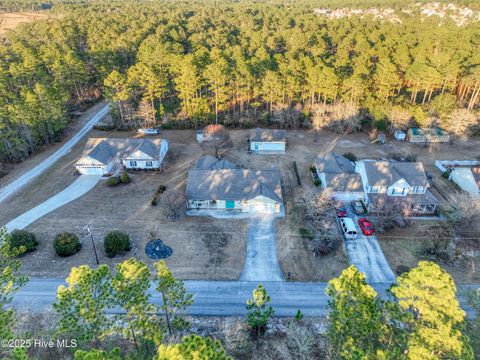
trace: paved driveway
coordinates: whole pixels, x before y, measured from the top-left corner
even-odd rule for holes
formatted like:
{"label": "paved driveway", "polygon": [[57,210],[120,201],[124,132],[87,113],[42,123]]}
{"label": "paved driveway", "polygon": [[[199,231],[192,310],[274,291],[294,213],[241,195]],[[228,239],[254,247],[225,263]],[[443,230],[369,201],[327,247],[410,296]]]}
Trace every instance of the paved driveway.
{"label": "paved driveway", "polygon": [[75,144],[89,132],[96,123],[108,113],[109,109],[109,105],[105,105],[84,125],[82,129],[71,138],[60,148],[32,169],[27,172],[4,187],[0,189],[0,202],[12,195],[25,185],[30,181],[42,173],[51,166],[59,159],[70,151]]}
{"label": "paved driveway", "polygon": [[278,263],[276,249],[275,226],[275,219],[273,215],[264,214],[259,214],[249,219],[248,229],[247,248],[245,267],[242,273],[240,280],[245,281],[283,281],[284,277]]}
{"label": "paved driveway", "polygon": [[395,283],[396,277],[391,269],[377,240],[376,236],[364,236],[361,231],[358,225],[358,220],[361,216],[357,216],[348,208],[348,216],[354,220],[357,229],[358,235],[357,239],[351,240],[345,239],[345,243],[350,263],[354,264],[357,268],[357,269],[365,274],[368,283]]}
{"label": "paved driveway", "polygon": [[92,189],[102,177],[99,175],[81,175],[78,179],[65,189],[34,208],[28,211],[9,222],[6,226],[7,230],[11,231],[15,229],[23,229],[38,219],[64,205],[80,197]]}

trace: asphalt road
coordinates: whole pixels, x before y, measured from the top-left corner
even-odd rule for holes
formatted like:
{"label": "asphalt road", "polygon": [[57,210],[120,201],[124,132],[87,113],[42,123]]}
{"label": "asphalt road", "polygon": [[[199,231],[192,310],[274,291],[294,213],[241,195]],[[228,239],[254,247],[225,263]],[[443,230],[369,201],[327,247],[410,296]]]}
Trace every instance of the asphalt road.
{"label": "asphalt road", "polygon": [[80,197],[92,189],[102,177],[99,175],[81,175],[69,186],[66,188],[42,203],[26,212],[9,222],[6,226],[7,231],[11,232],[16,229],[23,229],[38,219],[60,207]]}
{"label": "asphalt road", "polygon": [[80,131],[71,138],[60,148],[51,155],[36,166],[7,185],[0,189],[0,202],[11,196],[36,177],[38,176],[51,166],[63,156],[69,152],[76,143],[86,135],[99,120],[107,114],[110,106],[106,105],[95,114],[92,117],[83,127]]}
{"label": "asphalt road", "polygon": [[[252,291],[259,283],[252,281],[184,281],[188,291],[194,295],[195,303],[188,309],[187,314],[198,316],[242,316],[246,314],[245,306],[246,300],[252,297]],[[325,317],[328,313],[328,298],[325,294],[326,283],[298,282],[280,282],[262,282],[271,297],[276,316],[285,317],[295,316],[296,311],[300,309],[305,316],[312,317]],[[14,297],[11,305],[18,310],[39,313],[50,310],[55,300],[58,286],[65,284],[64,280],[56,279],[31,279]],[[478,284],[473,286],[461,286],[458,294],[462,307],[466,310],[469,317],[473,318],[473,311],[468,306],[462,294],[463,290],[467,288],[479,288]],[[387,298],[386,291],[391,284],[374,284],[372,285],[380,296]],[[151,302],[161,304],[161,299],[153,286],[149,291],[151,295]]]}

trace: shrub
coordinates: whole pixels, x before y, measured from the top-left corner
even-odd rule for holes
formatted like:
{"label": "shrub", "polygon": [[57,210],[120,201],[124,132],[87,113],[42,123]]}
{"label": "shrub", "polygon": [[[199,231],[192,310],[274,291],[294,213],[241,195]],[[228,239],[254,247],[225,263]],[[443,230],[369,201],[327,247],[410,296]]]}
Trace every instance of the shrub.
{"label": "shrub", "polygon": [[129,173],[124,172],[120,175],[119,179],[120,183],[129,183],[131,180],[128,174]]}
{"label": "shrub", "polygon": [[69,233],[60,233],[55,237],[53,246],[56,253],[60,256],[65,257],[70,256],[76,253],[81,249],[81,245],[79,239],[75,234]]}
{"label": "shrub", "polygon": [[344,157],[353,162],[355,162],[357,159],[356,155],[351,152],[347,152],[343,154]]}
{"label": "shrub", "polygon": [[20,252],[20,254],[35,251],[38,243],[34,234],[25,230],[14,230],[8,238],[9,244],[12,249]]}
{"label": "shrub", "polygon": [[131,250],[131,246],[130,241],[128,234],[124,233],[120,231],[113,231],[108,233],[104,240],[104,247],[108,257],[113,257],[118,254],[123,254],[123,253]]}
{"label": "shrub", "polygon": [[310,240],[313,240],[314,236],[313,231],[311,229],[305,228],[299,228],[299,233],[302,238]]}
{"label": "shrub", "polygon": [[314,185],[318,187],[322,184],[321,183],[320,179],[315,179],[314,181]]}
{"label": "shrub", "polygon": [[157,190],[156,194],[159,195],[157,194],[161,194],[166,191],[166,186],[164,185],[160,185]]}
{"label": "shrub", "polygon": [[445,179],[449,179],[450,175],[450,173],[447,169],[447,171],[445,171],[442,173],[442,177],[447,178]]}
{"label": "shrub", "polygon": [[115,186],[119,184],[120,183],[119,179],[115,176],[111,176],[113,177],[109,177],[107,181],[107,185],[110,186]]}
{"label": "shrub", "polygon": [[158,197],[156,196],[154,196],[151,201],[151,205],[153,206],[157,206],[159,202]]}

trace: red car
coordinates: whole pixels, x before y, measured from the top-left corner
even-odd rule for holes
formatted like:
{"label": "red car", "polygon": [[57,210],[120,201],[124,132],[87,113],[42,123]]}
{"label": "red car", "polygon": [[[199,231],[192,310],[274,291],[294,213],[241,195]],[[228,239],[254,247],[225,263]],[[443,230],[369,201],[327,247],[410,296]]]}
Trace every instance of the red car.
{"label": "red car", "polygon": [[343,218],[347,216],[347,212],[345,208],[343,207],[339,207],[335,209],[337,217],[339,218]]}
{"label": "red car", "polygon": [[361,218],[359,220],[358,218],[358,223],[363,234],[367,236],[370,236],[374,234],[374,231],[372,225],[367,218]]}

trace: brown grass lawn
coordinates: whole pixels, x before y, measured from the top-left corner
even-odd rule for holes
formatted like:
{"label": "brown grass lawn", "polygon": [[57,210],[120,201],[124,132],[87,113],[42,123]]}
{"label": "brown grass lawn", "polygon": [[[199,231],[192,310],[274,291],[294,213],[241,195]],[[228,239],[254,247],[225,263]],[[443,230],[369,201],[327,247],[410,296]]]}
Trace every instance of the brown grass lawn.
{"label": "brown grass lawn", "polygon": [[[72,266],[85,264],[95,265],[92,244],[85,238],[81,252],[69,258],[59,258],[53,253],[52,242],[55,234],[61,231],[72,231],[80,235],[84,226],[91,221],[102,262],[113,265],[131,256],[153,263],[144,253],[144,247],[153,232],[175,251],[167,262],[177,276],[184,279],[238,279],[243,268],[246,251],[246,220],[221,220],[209,218],[183,217],[177,222],[168,221],[161,207],[153,207],[150,202],[158,186],[164,184],[169,189],[177,189],[183,192],[185,188],[186,173],[198,157],[210,151],[196,143],[193,130],[168,130],[161,135],[169,140],[170,148],[163,172],[139,173],[132,174],[132,183],[109,189],[103,180],[91,191],[79,199],[49,214],[27,228],[36,233],[40,241],[39,250],[22,258],[24,272],[32,276],[66,276]],[[352,152],[359,158],[385,158],[390,153],[417,154],[419,161],[423,161],[427,171],[439,178],[440,173],[433,168],[434,159],[473,158],[478,140],[470,143],[440,144],[427,148],[407,143],[392,142],[387,146],[373,145],[366,134],[339,135],[331,132],[321,132],[316,142],[312,131],[292,130],[288,132],[288,146],[286,155],[249,155],[246,151],[248,130],[230,130],[233,146],[222,154],[227,159],[251,169],[267,169],[274,166],[282,170],[287,216],[276,224],[278,257],[286,278],[290,272],[290,280],[315,281],[326,281],[339,274],[349,263],[342,246],[330,255],[323,257],[314,257],[312,241],[299,236],[298,229],[304,226],[303,217],[295,194],[299,189],[294,171],[293,162],[297,163],[302,184],[311,184],[309,169],[317,154],[333,150],[339,153]],[[76,177],[73,165],[82,153],[86,139],[60,161],[15,196],[3,203],[0,209],[0,223],[5,223],[48,198],[74,181]],[[134,248],[131,253],[115,259],[106,258],[101,245],[104,235],[115,228],[130,233]],[[402,251],[401,256],[391,250],[393,245],[403,249],[405,242],[381,242],[394,270],[399,261],[413,263],[408,251]],[[121,137],[138,136],[134,133],[91,131],[89,137]],[[28,161],[27,165],[32,166],[46,156],[42,153]]]}
{"label": "brown grass lawn", "polygon": [[9,30],[14,30],[19,24],[26,23],[30,22],[47,17],[46,13],[42,12],[18,12],[14,13],[6,13],[0,14],[0,37],[5,36]]}

